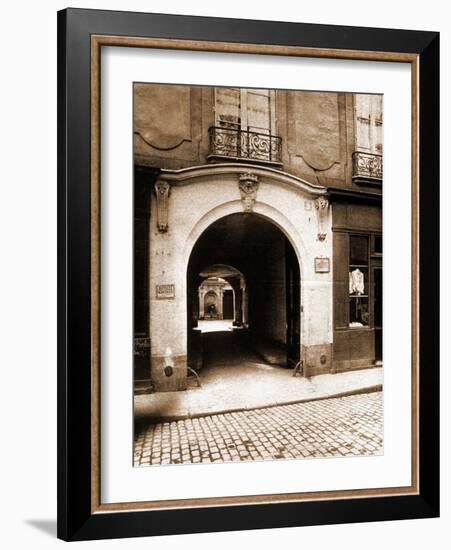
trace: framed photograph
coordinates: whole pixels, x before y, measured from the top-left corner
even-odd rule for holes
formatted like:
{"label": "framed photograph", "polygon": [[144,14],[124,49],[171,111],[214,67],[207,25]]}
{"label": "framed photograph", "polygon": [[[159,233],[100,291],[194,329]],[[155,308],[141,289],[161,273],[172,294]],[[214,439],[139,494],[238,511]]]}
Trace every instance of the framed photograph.
{"label": "framed photograph", "polygon": [[58,13],[59,328],[58,407],[58,537],[77,540],[432,517],[439,515],[439,457],[438,246],[439,34],[431,32],[69,9]]}

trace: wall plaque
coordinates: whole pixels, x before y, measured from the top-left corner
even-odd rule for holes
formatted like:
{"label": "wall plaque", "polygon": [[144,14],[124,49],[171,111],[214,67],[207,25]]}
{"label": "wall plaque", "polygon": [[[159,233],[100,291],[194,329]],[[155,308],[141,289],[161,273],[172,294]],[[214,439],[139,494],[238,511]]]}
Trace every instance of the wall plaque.
{"label": "wall plaque", "polygon": [[316,257],[314,261],[315,261],[315,273],[329,273],[330,271],[330,261],[329,257]]}
{"label": "wall plaque", "polygon": [[160,285],[156,285],[156,299],[173,299],[175,296],[175,285],[173,284],[162,284]]}

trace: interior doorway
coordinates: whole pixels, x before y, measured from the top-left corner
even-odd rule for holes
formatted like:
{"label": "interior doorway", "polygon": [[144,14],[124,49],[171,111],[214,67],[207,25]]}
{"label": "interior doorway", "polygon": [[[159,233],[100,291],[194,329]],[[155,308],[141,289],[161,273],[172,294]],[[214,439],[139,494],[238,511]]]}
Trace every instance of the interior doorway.
{"label": "interior doorway", "polygon": [[234,304],[233,289],[225,289],[223,296],[223,320],[233,320],[234,316]]}
{"label": "interior doorway", "polygon": [[374,319],[375,343],[375,359],[376,363],[382,363],[383,357],[383,331],[382,327],[383,319],[383,312],[382,308],[383,298],[383,274],[382,267],[373,267],[373,293],[374,311],[373,315]]}

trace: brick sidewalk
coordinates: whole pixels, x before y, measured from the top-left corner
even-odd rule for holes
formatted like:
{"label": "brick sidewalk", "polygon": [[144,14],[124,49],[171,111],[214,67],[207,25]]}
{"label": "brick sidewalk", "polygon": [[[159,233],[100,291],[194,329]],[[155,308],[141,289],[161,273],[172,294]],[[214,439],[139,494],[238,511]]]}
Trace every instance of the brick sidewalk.
{"label": "brick sidewalk", "polygon": [[292,458],[313,458],[339,456],[372,455],[382,454],[383,436],[383,392],[364,394],[253,410],[212,415],[199,418],[141,426],[136,433],[134,458],[135,466],[218,462]]}

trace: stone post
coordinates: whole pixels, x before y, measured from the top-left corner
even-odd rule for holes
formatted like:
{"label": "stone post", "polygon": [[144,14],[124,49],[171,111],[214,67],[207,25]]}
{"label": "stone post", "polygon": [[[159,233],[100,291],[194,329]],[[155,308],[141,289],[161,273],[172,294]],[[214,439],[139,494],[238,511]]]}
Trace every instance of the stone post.
{"label": "stone post", "polygon": [[227,280],[232,287],[234,292],[235,297],[234,304],[234,319],[233,326],[242,326],[243,319],[242,310],[242,292],[241,288],[240,279],[236,278],[231,278]]}

